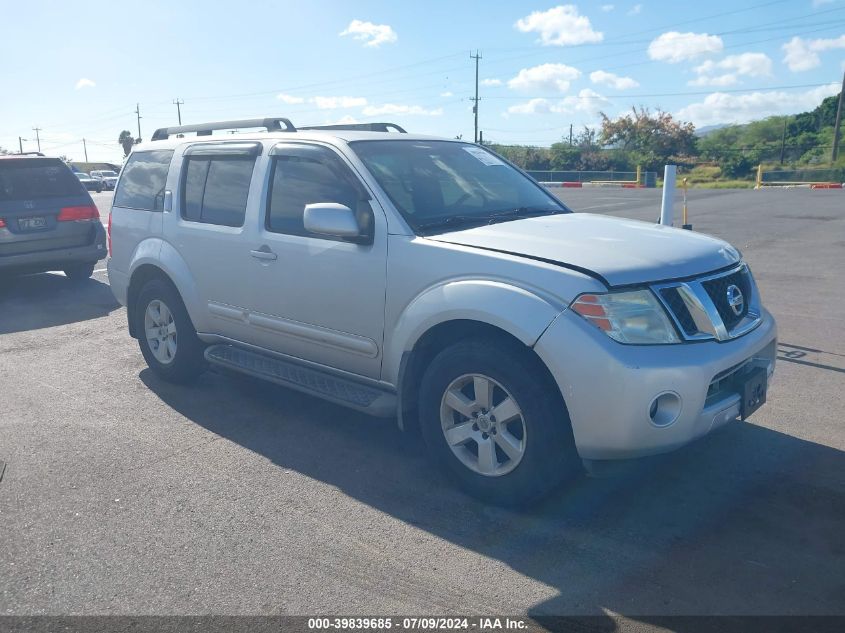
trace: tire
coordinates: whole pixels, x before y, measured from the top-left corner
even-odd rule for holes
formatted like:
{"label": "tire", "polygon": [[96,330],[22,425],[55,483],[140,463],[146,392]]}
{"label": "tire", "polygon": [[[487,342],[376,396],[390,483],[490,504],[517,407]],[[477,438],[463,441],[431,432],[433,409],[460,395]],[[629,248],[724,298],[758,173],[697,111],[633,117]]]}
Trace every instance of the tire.
{"label": "tire", "polygon": [[[548,495],[565,480],[575,478],[583,468],[576,450],[568,415],[556,387],[528,351],[519,344],[482,339],[471,339],[448,347],[435,356],[422,378],[419,409],[422,435],[431,455],[460,487],[476,497],[493,504],[514,507],[524,507]],[[447,403],[455,404],[473,416],[479,407],[488,412],[475,418],[459,412]],[[518,417],[513,418],[514,407],[500,407],[509,399],[517,405]],[[495,411],[512,418],[510,422],[495,419]],[[464,398],[456,400],[446,391],[459,392]],[[484,384],[476,379],[486,379],[488,388],[475,391]],[[447,439],[446,428],[452,429],[450,435],[454,448]],[[485,401],[493,408],[482,407]],[[487,400],[483,393],[492,394]],[[509,452],[502,450],[507,443]]]}
{"label": "tire", "polygon": [[63,271],[67,278],[72,281],[82,281],[91,277],[93,273],[97,262],[92,263],[77,264],[66,267]]}
{"label": "tire", "polygon": [[[206,364],[203,354],[204,346],[198,337],[178,292],[169,282],[159,279],[153,279],[143,286],[134,307],[135,324],[141,351],[148,365],[158,376],[167,381],[177,383],[186,383],[194,379],[205,370]],[[148,336],[148,330],[159,329],[155,335]]]}

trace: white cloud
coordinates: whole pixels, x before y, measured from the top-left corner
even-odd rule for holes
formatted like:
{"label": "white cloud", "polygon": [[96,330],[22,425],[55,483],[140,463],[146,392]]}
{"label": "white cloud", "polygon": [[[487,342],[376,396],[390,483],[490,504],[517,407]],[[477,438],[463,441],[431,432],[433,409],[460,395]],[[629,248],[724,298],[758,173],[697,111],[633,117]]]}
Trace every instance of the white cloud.
{"label": "white cloud", "polygon": [[648,45],[648,57],[653,60],[675,63],[696,58],[707,54],[720,53],[723,48],[723,41],[719,36],[702,33],[683,33],[672,31],[661,34]]}
{"label": "white cloud", "polygon": [[495,78],[489,78],[481,80],[481,85],[486,86],[499,86],[503,84],[502,80]]}
{"label": "white cloud", "polygon": [[736,85],[740,81],[736,74],[732,73],[726,73],[721,75],[702,75],[693,80],[687,82],[689,86],[702,87],[724,87]]}
{"label": "white cloud", "polygon": [[571,81],[578,78],[581,74],[579,70],[568,65],[547,63],[530,68],[521,69],[517,75],[508,81],[508,85],[511,89],[520,90],[531,90],[568,91]]}
{"label": "white cloud", "polygon": [[328,109],[351,108],[365,106],[367,105],[367,99],[363,97],[335,96],[328,97],[322,96],[316,96],[309,100],[319,109]]}
{"label": "white cloud", "polygon": [[323,125],[328,125],[351,124],[357,124],[361,122],[354,117],[349,115],[346,115],[339,119],[329,120],[324,121]]}
{"label": "white cloud", "polygon": [[351,21],[347,28],[339,34],[342,36],[352,35],[354,39],[363,41],[365,46],[370,47],[377,47],[385,43],[393,43],[397,41],[398,37],[396,33],[391,26],[384,24],[375,24],[371,22],[358,20]]}
{"label": "white cloud", "polygon": [[78,90],[88,87],[94,87],[97,85],[94,81],[87,78],[80,78],[75,85],[75,89]]}
{"label": "white cloud", "polygon": [[784,61],[792,72],[806,71],[819,66],[821,62],[818,53],[837,48],[845,48],[845,34],[837,38],[806,40],[800,37],[794,37],[781,47],[784,52]]}
{"label": "white cloud", "polygon": [[613,4],[605,4],[600,7],[601,11],[606,13],[609,12],[613,11],[615,7]]}
{"label": "white cloud", "polygon": [[642,10],[643,5],[641,4],[635,4],[627,13],[627,15],[631,16],[640,14]]}
{"label": "white cloud", "polygon": [[566,113],[575,112],[582,112],[594,115],[598,113],[603,107],[610,103],[608,99],[588,87],[579,91],[578,96],[568,96],[563,99],[560,104],[560,112]]}
{"label": "white cloud", "polygon": [[286,94],[284,93],[279,93],[276,98],[284,103],[289,104],[300,104],[305,102],[305,98]]}
{"label": "white cloud", "polygon": [[363,109],[362,113],[366,116],[395,115],[439,116],[443,114],[442,108],[428,110],[420,106],[401,105],[388,103],[380,106],[368,106]]}
{"label": "white cloud", "polygon": [[552,103],[548,100],[543,98],[534,98],[524,103],[518,104],[508,107],[507,113],[512,114],[543,114],[551,112]]}
{"label": "white cloud", "polygon": [[699,77],[687,83],[692,86],[714,86],[720,87],[738,84],[742,76],[753,77],[761,77],[772,76],[772,61],[765,53],[743,53],[741,54],[728,56],[717,62],[708,60],[693,69]]}
{"label": "white cloud", "polygon": [[677,117],[682,120],[693,121],[697,126],[727,123],[742,123],[769,116],[791,114],[798,112],[812,110],[825,98],[839,93],[839,83],[831,83],[808,91],[796,92],[773,91],[755,92],[741,95],[716,92],[709,95],[701,102],[691,104],[677,111]]}
{"label": "white cloud", "polygon": [[635,80],[629,77],[621,77],[612,73],[600,70],[590,73],[590,79],[593,84],[602,84],[610,86],[618,90],[624,90],[638,87],[640,84]]}
{"label": "white cloud", "polygon": [[610,102],[606,98],[589,88],[580,90],[577,96],[568,96],[561,100],[554,102],[544,98],[535,98],[523,103],[513,105],[508,108],[505,114],[516,114],[520,115],[533,114],[570,114],[578,112],[594,115]]}
{"label": "white cloud", "polygon": [[453,95],[454,94],[450,91],[446,91],[441,93],[440,92],[440,97],[452,97]]}
{"label": "white cloud", "polygon": [[603,40],[603,33],[594,31],[589,19],[585,16],[580,15],[576,6],[570,4],[557,6],[543,12],[537,10],[516,22],[514,26],[521,32],[538,32],[543,45],[570,46],[594,42],[599,42]]}

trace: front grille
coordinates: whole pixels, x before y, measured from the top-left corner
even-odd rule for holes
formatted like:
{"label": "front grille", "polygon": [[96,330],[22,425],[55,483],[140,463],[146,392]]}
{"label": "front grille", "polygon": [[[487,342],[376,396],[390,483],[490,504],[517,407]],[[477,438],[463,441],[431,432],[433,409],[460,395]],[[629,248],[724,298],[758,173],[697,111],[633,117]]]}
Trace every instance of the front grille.
{"label": "front grille", "polygon": [[[748,313],[749,307],[752,299],[750,281],[744,269],[726,276],[704,281],[702,285],[713,302],[727,330],[731,330],[739,324]],[[728,302],[727,289],[733,285],[737,286],[742,293],[744,301],[741,312],[736,314]]]}
{"label": "front grille", "polygon": [[676,287],[662,288],[660,292],[664,301],[676,318],[677,322],[686,334],[691,336],[697,333],[697,327],[688,309]]}

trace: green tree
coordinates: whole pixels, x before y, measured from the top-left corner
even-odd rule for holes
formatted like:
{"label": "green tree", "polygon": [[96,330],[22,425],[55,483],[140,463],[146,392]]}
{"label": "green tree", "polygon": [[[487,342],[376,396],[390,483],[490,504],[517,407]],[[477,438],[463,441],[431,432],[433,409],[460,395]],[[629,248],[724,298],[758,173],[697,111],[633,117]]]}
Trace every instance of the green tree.
{"label": "green tree", "polygon": [[601,112],[602,124],[599,139],[602,145],[620,149],[629,153],[630,158],[647,169],[658,170],[672,158],[693,156],[696,152],[696,144],[695,129],[693,123],[676,121],[669,113],[659,110],[654,115],[645,107],[633,107],[632,113],[614,120]]}

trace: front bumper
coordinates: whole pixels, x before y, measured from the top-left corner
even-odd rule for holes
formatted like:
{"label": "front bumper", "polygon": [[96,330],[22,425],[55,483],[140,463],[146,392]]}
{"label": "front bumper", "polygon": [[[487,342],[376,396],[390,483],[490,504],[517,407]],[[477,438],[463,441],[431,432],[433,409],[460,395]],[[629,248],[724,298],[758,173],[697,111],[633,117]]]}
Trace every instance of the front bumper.
{"label": "front bumper", "polygon": [[[600,460],[633,458],[669,451],[685,444],[738,417],[740,412],[740,394],[724,384],[713,381],[740,366],[765,366],[770,380],[775,366],[777,331],[775,321],[767,311],[762,310],[762,320],[758,327],[744,336],[725,342],[712,341],[669,345],[638,346],[618,344],[569,309],[558,316],[536,344],[535,349],[552,373],[566,402],[578,451],[583,459]],[[664,426],[655,424],[649,411],[656,396],[665,393],[674,394],[679,400],[679,410],[673,422]]]}
{"label": "front bumper", "polygon": [[0,256],[0,272],[19,274],[23,274],[43,272],[54,270],[61,270],[68,265],[88,263],[93,263],[105,258],[107,254],[105,230],[101,223],[97,222],[93,240],[88,244],[82,246],[30,252],[21,254]]}

